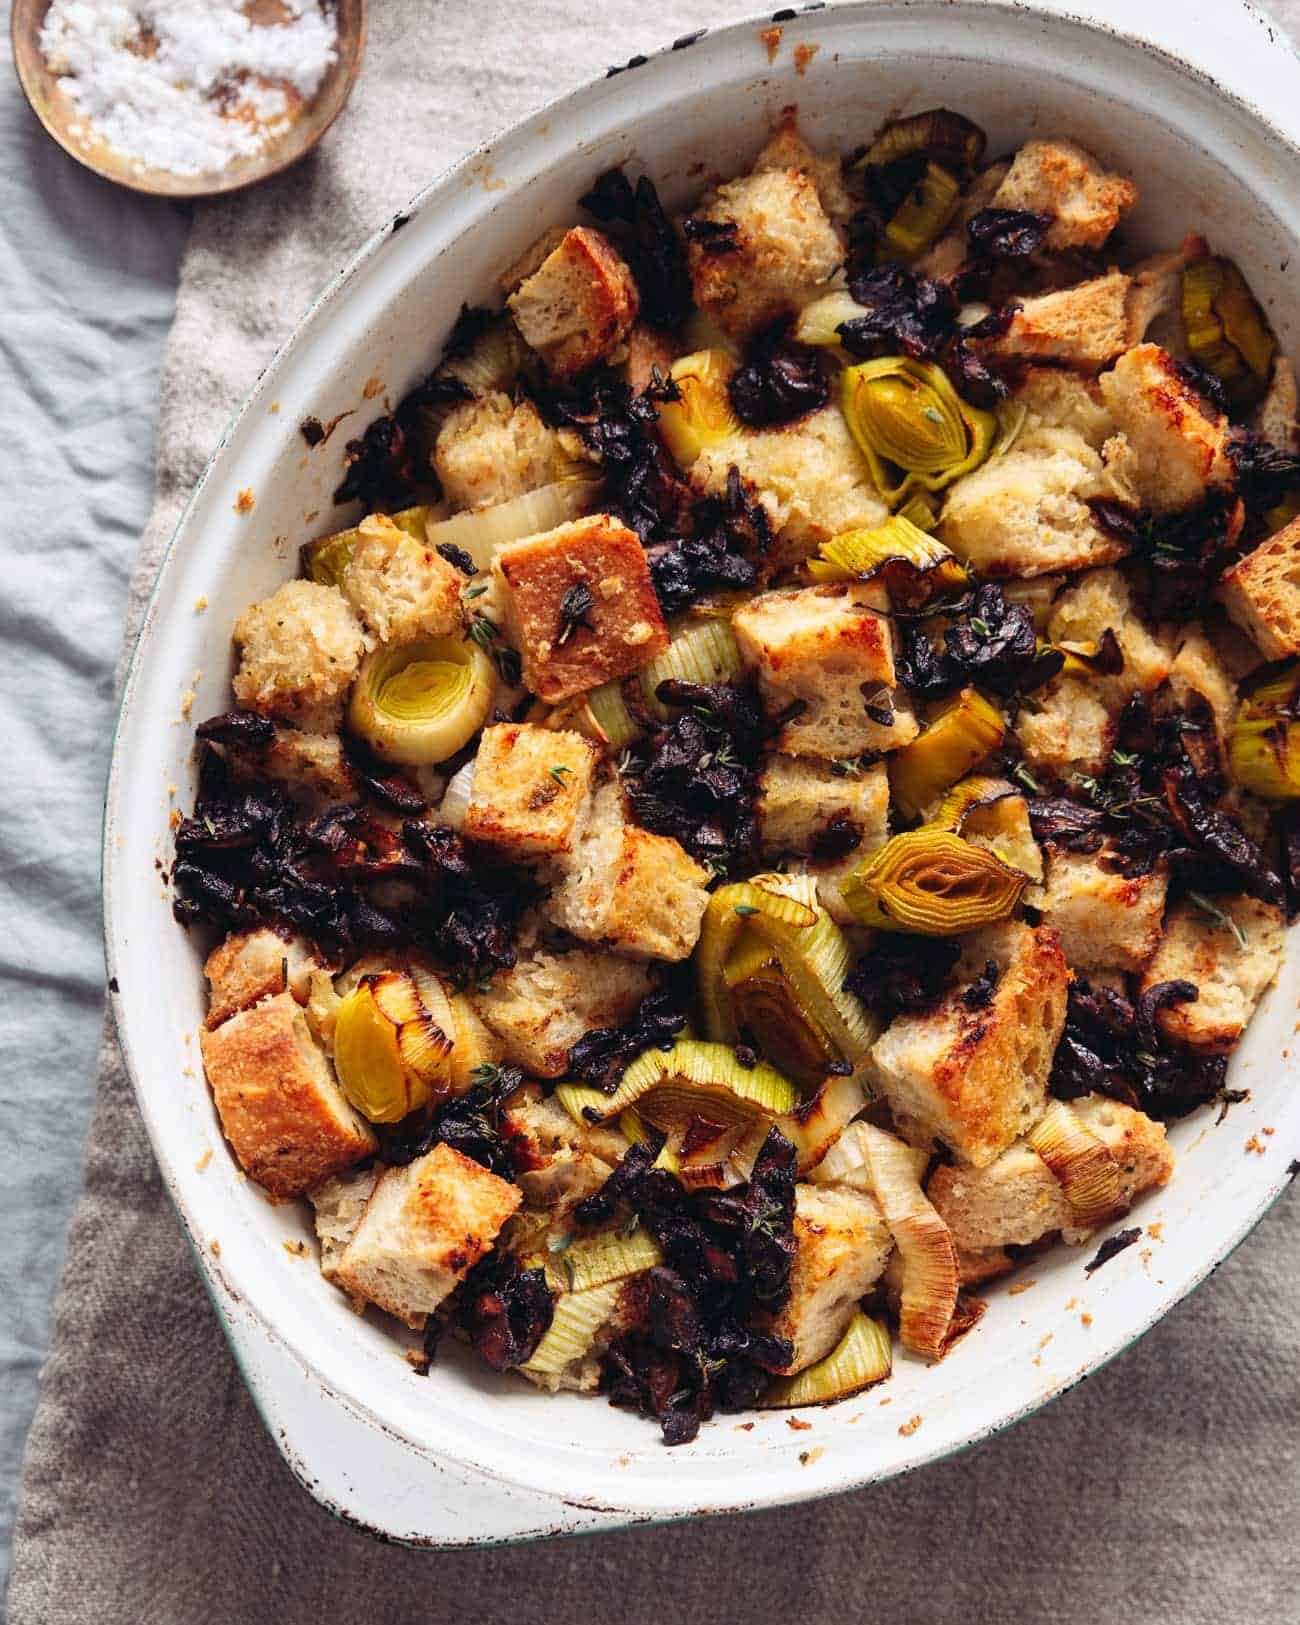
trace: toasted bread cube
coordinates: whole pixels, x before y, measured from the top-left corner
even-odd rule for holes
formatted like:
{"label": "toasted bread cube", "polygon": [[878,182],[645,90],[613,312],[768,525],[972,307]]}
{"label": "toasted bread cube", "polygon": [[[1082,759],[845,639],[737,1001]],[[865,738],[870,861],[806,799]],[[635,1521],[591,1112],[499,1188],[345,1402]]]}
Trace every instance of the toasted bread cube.
{"label": "toasted bread cube", "polygon": [[574,854],[545,906],[551,920],[586,942],[606,942],[622,954],[675,961],[687,958],[698,940],[708,899],[709,874],[674,840],[622,822],[619,800],[612,787],[597,797]]}
{"label": "toasted bread cube", "polygon": [[1280,450],[1295,452],[1300,445],[1300,400],[1295,371],[1289,359],[1278,354],[1275,358],[1268,390],[1254,412],[1253,425],[1256,433]]}
{"label": "toasted bread cube", "polygon": [[999,781],[1009,793],[969,809],[961,828],[962,837],[972,844],[993,852],[1010,866],[1027,875],[1032,882],[1041,882],[1044,872],[1043,855],[1034,837],[1024,794],[1013,792],[1008,781]]}
{"label": "toasted bread cube", "polygon": [[290,990],[300,1003],[307,999],[312,972],[323,967],[310,943],[295,935],[283,935],[267,927],[230,934],[208,957],[203,970],[209,984],[209,1003],[206,1026],[214,1029],[232,1015],[268,997]]}
{"label": "toasted bread cube", "polygon": [[1220,580],[1219,595],[1231,618],[1247,633],[1267,660],[1279,660],[1300,653],[1300,519],[1294,519],[1231,567]]}
{"label": "toasted bread cube", "polygon": [[1055,599],[1049,620],[1048,635],[1053,642],[1100,642],[1107,630],[1114,633],[1123,657],[1123,671],[1112,675],[1092,674],[1087,680],[1088,689],[1116,714],[1135,692],[1151,693],[1168,678],[1172,661],[1168,646],[1147,629],[1135,608],[1127,579],[1117,569],[1102,569],[1085,573]]}
{"label": "toasted bread cube", "polygon": [[1198,505],[1211,490],[1231,490],[1235,475],[1228,449],[1230,423],[1186,381],[1172,357],[1156,344],[1145,343],[1127,351],[1099,381],[1104,398],[1136,456],[1134,486],[1141,505],[1158,514],[1175,513]]}
{"label": "toasted bread cube", "polygon": [[752,173],[797,170],[809,176],[816,186],[820,203],[829,219],[845,221],[856,212],[857,204],[844,186],[842,162],[838,155],[816,153],[804,139],[798,128],[797,118],[791,113],[784,117],[760,152],[752,167]]}
{"label": "toasted bread cube", "polygon": [[1228,743],[1236,711],[1237,699],[1234,681],[1219,651],[1200,623],[1193,623],[1185,629],[1169,672],[1169,687],[1180,708],[1193,717],[1204,714],[1212,723],[1222,765],[1226,770],[1228,763]]}
{"label": "toasted bread cube", "polygon": [[230,745],[224,747],[225,758],[236,778],[242,780],[268,779],[282,786],[297,801],[313,805],[355,802],[360,797],[359,786],[338,734],[304,733],[297,729],[277,726],[269,744],[258,748]]}
{"label": "toasted bread cube", "polygon": [[506,393],[490,392],[454,406],[440,427],[432,460],[446,499],[459,510],[501,503],[563,478],[573,464],[560,433],[548,426],[530,400],[513,401]]}
{"label": "toasted bread cube", "polygon": [[1072,852],[1049,845],[1044,896],[1039,905],[1046,923],[1057,931],[1067,963],[1074,969],[1112,968],[1138,972],[1154,953],[1159,942],[1168,884],[1167,870],[1160,864],[1149,872],[1128,877],[1115,870],[1105,850],[1093,854]]}
{"label": "toasted bread cube", "polygon": [[881,764],[840,774],[817,758],[771,755],[759,776],[756,808],[764,850],[772,854],[810,852],[831,821],[849,822],[860,834],[859,856],[883,845],[888,835],[889,788],[887,769]]}
{"label": "toasted bread cube", "polygon": [[721,185],[694,211],[696,218],[735,226],[735,248],[719,253],[700,241],[688,241],[688,258],[696,303],[729,333],[742,340],[796,310],[829,278],[844,258],[844,248],[823,207],[815,178],[797,167],[761,171]]}
{"label": "toasted bread cube", "polygon": [[[983,1169],[949,1165],[937,1167],[929,1182],[926,1194],[949,1227],[959,1252],[987,1258],[987,1250],[1013,1245],[1029,1245],[1057,1229],[1071,1246],[1083,1244],[1093,1232],[1073,1226],[1071,1210],[1059,1180],[1026,1142],[1020,1140]],[[1069,1103],[1085,1127],[1104,1142],[1118,1163],[1121,1196],[1127,1207],[1145,1189],[1166,1183],[1174,1167],[1163,1125],[1120,1103],[1095,1094]]]}
{"label": "toasted bread cube", "polygon": [[529,1082],[513,1093],[502,1107],[501,1130],[509,1145],[512,1160],[523,1177],[570,1164],[582,1157],[595,1159],[608,1173],[629,1149],[629,1142],[614,1123],[579,1124],[554,1095],[545,1096],[540,1085]]}
{"label": "toasted bread cube", "polygon": [[1030,140],[1017,151],[1006,176],[992,199],[992,207],[1050,214],[1054,217],[1043,246],[1052,251],[1101,247],[1123,217],[1138,201],[1138,191],[1132,180],[1105,171],[1098,160],[1082,148],[1069,141]]}
{"label": "toasted bread cube", "polygon": [[361,521],[356,540],[340,581],[341,590],[378,642],[408,642],[421,637],[441,637],[461,626],[461,573],[425,543],[416,539],[384,515],[374,513]]}
{"label": "toasted bread cube", "polygon": [[378,1306],[417,1330],[492,1245],[501,1229],[521,1203],[521,1190],[442,1142],[407,1166],[387,1169],[375,1186],[360,1222],[335,1265],[336,1280],[348,1293]]}
{"label": "toasted bread cube", "polygon": [[959,479],[949,489],[942,516],[944,538],[960,556],[987,578],[1030,577],[1112,563],[1126,553],[1127,545],[1103,529],[1088,504],[1091,499],[1116,496],[1114,469],[1120,447],[1108,441],[1105,455],[1096,449],[1075,428],[1044,426],[1019,441],[1011,450]]}
{"label": "toasted bread cube", "polygon": [[630,269],[602,233],[587,227],[571,228],[531,275],[527,276],[506,302],[525,341],[542,356],[551,374],[558,379],[572,378],[608,356],[626,335],[638,313],[641,301]]}
{"label": "toasted bread cube", "polygon": [[639,320],[629,332],[627,340],[627,359],[624,366],[625,379],[635,395],[641,393],[653,383],[656,369],[662,377],[666,377],[674,361],[684,353],[682,343],[670,333]]}
{"label": "toasted bread cube", "polygon": [[1117,732],[1114,717],[1085,680],[1063,677],[1040,695],[1032,696],[1033,704],[1021,710],[1015,728],[1025,756],[1031,765],[1064,780],[1073,772],[1096,773],[1107,763]]}
{"label": "toasted bread cube", "polygon": [[765,707],[771,717],[787,716],[775,742],[782,753],[834,760],[897,748],[917,736],[918,725],[906,695],[895,687],[893,632],[887,618],[876,611],[883,605],[879,589],[867,583],[804,588],[761,595],[736,613],[732,625],[746,665],[756,670]]}
{"label": "toasted bread cube", "polygon": [[[1068,971],[1055,931],[1009,922],[968,937],[959,970],[961,983],[925,1011],[896,1018],[875,1043],[872,1053],[886,1097],[902,1136],[914,1145],[929,1146],[937,1137],[964,1161],[983,1168],[1032,1126],[1042,1109],[1053,1054],[1064,1025]],[[972,1009],[963,1002],[963,994],[991,958],[1001,972],[990,1004]]]}
{"label": "toasted bread cube", "polygon": [[[644,549],[635,533],[608,514],[597,514],[500,547],[493,568],[504,589],[504,601],[511,632],[522,656],[525,685],[541,698],[552,704],[635,671],[668,648],[669,636],[652,582]],[[585,585],[594,601],[579,623],[566,621],[563,611],[566,593]]]}
{"label": "toasted bread cube", "polygon": [[202,1059],[222,1126],[242,1168],[274,1198],[292,1197],[373,1154],[378,1145],[368,1124],[348,1104],[292,993],[283,992],[229,1017],[220,1026],[200,1033]]}
{"label": "toasted bread cube", "polygon": [[966,1288],[976,1286],[1012,1273],[1016,1266],[1015,1260],[1002,1248],[992,1248],[969,1251],[956,1248],[959,1287]]}
{"label": "toasted bread cube", "polygon": [[598,756],[596,746],[580,733],[525,724],[504,723],[485,728],[480,739],[462,834],[521,858],[538,858],[571,852],[587,810]]}
{"label": "toasted bread cube", "polygon": [[1220,1054],[1231,1051],[1240,1039],[1262,995],[1275,979],[1283,960],[1285,923],[1281,909],[1245,896],[1215,898],[1215,904],[1233,923],[1219,922],[1191,900],[1177,904],[1166,918],[1164,935],[1142,978],[1142,991],[1171,980],[1187,979],[1199,989],[1196,1001],[1172,1005],[1160,1011],[1156,1020],[1165,1037],[1199,1053]]}
{"label": "toasted bread cube", "polygon": [[794,1233],[796,1252],[790,1278],[790,1297],[777,1315],[771,1329],[773,1333],[794,1343],[793,1358],[783,1370],[790,1373],[802,1370],[831,1351],[845,1331],[862,1297],[882,1275],[894,1242],[874,1198],[854,1189],[801,1183],[796,1186]]}
{"label": "toasted bread cube", "polygon": [[1094,374],[1138,341],[1129,305],[1135,287],[1131,278],[1117,270],[1071,287],[1023,298],[1005,334],[980,346],[999,359],[1029,362],[1048,360]]}
{"label": "toasted bread cube", "polygon": [[[320,1249],[320,1270],[325,1279],[333,1283],[338,1282],[338,1262],[360,1224],[367,1204],[384,1169],[381,1164],[375,1163],[366,1168],[334,1176],[313,1187],[307,1194],[314,1210],[314,1221]],[[364,1305],[354,1298],[354,1307],[360,1310]]]}
{"label": "toasted bread cube", "polygon": [[344,700],[359,667],[364,648],[364,629],[339,589],[303,580],[288,581],[269,597],[247,608],[236,623],[231,637],[242,658],[232,684],[239,706],[312,732],[335,732],[341,720]]}
{"label": "toasted bread cube", "polygon": [[731,468],[738,469],[747,497],[764,508],[777,542],[762,563],[772,571],[785,568],[815,553],[822,543],[849,530],[879,526],[890,512],[873,483],[868,468],[837,405],[829,405],[785,426],[751,431],[737,439],[704,449],[689,472],[689,483],[702,495],[724,496]]}
{"label": "toasted bread cube", "polygon": [[614,954],[577,948],[559,954],[539,944],[519,950],[515,966],[493,972],[490,992],[473,994],[471,999],[482,1020],[503,1044],[507,1060],[541,1077],[560,1078],[567,1073],[569,1048],[594,1028],[621,1026],[654,985],[645,967]]}
{"label": "toasted bread cube", "polygon": [[1028,436],[1030,444],[1052,445],[1051,436],[1040,437],[1036,431],[1044,429],[1071,429],[1099,454],[1116,432],[1116,424],[1104,401],[1097,380],[1072,371],[1049,366],[1031,367],[1025,369],[1012,395],[1013,400],[1024,405],[1028,414],[1017,444]]}

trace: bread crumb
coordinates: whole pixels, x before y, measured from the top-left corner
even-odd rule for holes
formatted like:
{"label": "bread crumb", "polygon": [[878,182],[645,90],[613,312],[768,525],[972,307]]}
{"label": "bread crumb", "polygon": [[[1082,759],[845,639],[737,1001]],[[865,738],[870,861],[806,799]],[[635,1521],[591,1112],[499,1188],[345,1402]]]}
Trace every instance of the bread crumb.
{"label": "bread crumb", "polygon": [[784,29],[778,25],[760,31],[759,37],[767,51],[769,63],[774,62],[782,41]]}
{"label": "bread crumb", "polygon": [[293,1256],[304,1257],[308,1256],[308,1248],[306,1243],[300,1238],[284,1240],[283,1245],[286,1252]]}
{"label": "bread crumb", "polygon": [[278,414],[281,409],[281,404],[278,400],[273,402],[272,402],[269,409],[271,413]]}
{"label": "bread crumb", "polygon": [[794,60],[796,72],[799,76],[803,76],[812,60],[820,49],[820,44],[801,43],[794,48]]}
{"label": "bread crumb", "polygon": [[1084,1312],[1080,1317],[1081,1323],[1085,1328],[1091,1326],[1093,1322],[1093,1318],[1090,1313]]}
{"label": "bread crumb", "polygon": [[196,1077],[197,1075],[192,1067],[188,1066],[182,1069],[182,1076],[192,1079]]}
{"label": "bread crumb", "polygon": [[754,1428],[755,1422],[751,1421],[746,1423],[736,1424],[734,1429],[737,1431],[750,1431]]}
{"label": "bread crumb", "polygon": [[203,613],[208,607],[208,601],[205,595],[202,595],[194,601],[194,609],[196,613]]}
{"label": "bread crumb", "polygon": [[1041,1338],[1037,1346],[1040,1351],[1053,1339],[1054,1334],[1049,1332]]}
{"label": "bread crumb", "polygon": [[1008,1295],[1018,1295],[1030,1289],[1036,1285],[1036,1280],[1032,1279],[1012,1284],[1008,1289]]}
{"label": "bread crumb", "polygon": [[235,512],[242,515],[252,511],[255,504],[254,494],[251,488],[244,488],[239,491],[234,507]]}
{"label": "bread crumb", "polygon": [[1069,1300],[1065,1306],[1067,1311],[1075,1308],[1080,1304],[1081,1300],[1077,1297],[1074,1297]]}
{"label": "bread crumb", "polygon": [[1252,1134],[1246,1143],[1244,1148],[1247,1153],[1253,1152],[1260,1155],[1264,1155],[1265,1147],[1256,1135]]}
{"label": "bread crumb", "polygon": [[1155,1221],[1147,1226],[1147,1233],[1153,1240],[1162,1241],[1164,1238],[1162,1221]]}
{"label": "bread crumb", "polygon": [[181,696],[181,716],[188,721],[191,715],[195,697],[193,689],[186,689]]}
{"label": "bread crumb", "polygon": [[384,387],[382,380],[375,376],[371,376],[366,382],[362,389],[363,399],[370,400],[381,393]]}
{"label": "bread crumb", "polygon": [[797,1417],[790,1417],[786,1419],[786,1424],[790,1429],[798,1431],[812,1430],[812,1424],[806,1422]]}
{"label": "bread crumb", "polygon": [[178,827],[182,820],[182,815],[179,809],[173,808],[170,812],[168,818],[168,825],[170,829],[174,830]]}
{"label": "bread crumb", "polygon": [[899,1426],[898,1433],[905,1437],[909,1437],[915,1433],[922,1424],[923,1418],[918,1414]]}
{"label": "bread crumb", "polygon": [[799,1458],[802,1465],[807,1466],[814,1464],[825,1452],[824,1447],[815,1447],[808,1451],[801,1452]]}
{"label": "bread crumb", "polygon": [[1267,1137],[1270,1137],[1274,1135],[1275,1131],[1274,1127],[1270,1126],[1264,1126],[1261,1130],[1262,1134]]}
{"label": "bread crumb", "polygon": [[201,1172],[206,1169],[213,1157],[213,1150],[209,1146],[195,1164],[195,1170]]}
{"label": "bread crumb", "polygon": [[221,1248],[219,1240],[214,1238],[210,1242],[210,1250],[213,1256],[219,1258],[221,1255]]}

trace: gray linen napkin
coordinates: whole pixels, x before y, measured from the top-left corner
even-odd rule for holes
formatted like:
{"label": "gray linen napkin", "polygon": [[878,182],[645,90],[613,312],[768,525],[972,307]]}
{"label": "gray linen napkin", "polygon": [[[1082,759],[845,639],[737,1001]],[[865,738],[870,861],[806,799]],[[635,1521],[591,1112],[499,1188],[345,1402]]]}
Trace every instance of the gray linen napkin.
{"label": "gray linen napkin", "polygon": [[[1185,1622],[1295,1618],[1300,1563],[1294,1531],[1300,1496],[1295,1419],[1300,1410],[1295,1341],[1300,1291],[1288,1254],[1285,1201],[1222,1273],[1126,1356],[1016,1431],[925,1472],[851,1497],[781,1512],[538,1546],[435,1556],[383,1547],[334,1522],[291,1480],[245,1393],[167,1202],[112,1038],[102,1051],[98,1099],[40,1407],[30,1436],[9,1606],[13,1625],[183,1625],[209,1621],[311,1625],[343,1620],[571,1621],[851,1620],[1088,1622],[1135,1618]],[[310,295],[374,226],[476,139],[608,63],[743,8],[675,0],[644,16],[633,0],[547,0],[544,20],[508,0],[376,0],[366,69],[348,111],[315,160],[262,189],[197,211],[162,386],[157,502],[135,578],[133,625],[182,502],[230,412]]]}

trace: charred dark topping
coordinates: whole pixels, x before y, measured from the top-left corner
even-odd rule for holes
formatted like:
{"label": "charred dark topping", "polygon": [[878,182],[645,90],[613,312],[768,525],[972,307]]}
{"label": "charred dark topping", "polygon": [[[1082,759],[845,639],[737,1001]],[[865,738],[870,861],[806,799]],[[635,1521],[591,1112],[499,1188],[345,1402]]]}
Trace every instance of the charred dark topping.
{"label": "charred dark topping", "polygon": [[734,221],[718,221],[697,217],[686,217],[683,221],[683,230],[687,240],[708,253],[724,253],[737,252],[740,247],[738,236],[738,224]]}
{"label": "charred dark topping", "polygon": [[1094,1257],[1085,1267],[1085,1273],[1090,1275],[1137,1241],[1141,1235],[1141,1227],[1130,1227],[1119,1232],[1103,1241]]}
{"label": "charred dark topping", "polygon": [[967,236],[973,250],[977,253],[999,258],[1028,256],[1036,252],[1042,245],[1055,218],[1053,214],[1011,209],[986,208],[973,215],[967,224]]}
{"label": "charred dark topping", "polygon": [[641,1003],[632,1019],[619,1028],[599,1028],[585,1035],[569,1050],[569,1071],[572,1076],[607,1093],[614,1093],[629,1062],[652,1047],[667,1051],[688,1021],[692,993],[689,986],[677,978],[674,982],[649,994]]}
{"label": "charred dark topping", "polygon": [[841,861],[861,846],[863,838],[863,828],[842,811],[835,814],[814,838],[811,849],[811,856],[814,862],[831,863]]}
{"label": "charred dark topping", "polygon": [[472,1270],[457,1293],[457,1323],[465,1331],[476,1354],[493,1370],[504,1371],[529,1360],[551,1324],[555,1303],[542,1268],[522,1270],[512,1254],[493,1251]]}
{"label": "charred dark topping", "polygon": [[1300,457],[1275,446],[1257,434],[1239,429],[1230,442],[1229,452],[1236,467],[1239,491],[1252,518],[1300,487]]}
{"label": "charred dark topping", "polygon": [[443,559],[467,577],[471,577],[479,572],[472,556],[466,551],[449,542],[437,544],[436,551]]}
{"label": "charred dark topping", "polygon": [[1300,913],[1300,804],[1291,803],[1278,815],[1276,823],[1282,862],[1282,871],[1288,920],[1293,921]]}
{"label": "charred dark topping", "polygon": [[641,176],[634,188],[620,168],[601,173],[590,192],[580,199],[582,205],[609,229],[629,264],[638,288],[643,318],[654,325],[676,328],[687,319],[692,306],[692,290],[684,243],[667,214],[649,177]]}
{"label": "charred dark topping", "polygon": [[1066,797],[1033,797],[1027,803],[1032,833],[1038,842],[1051,844],[1071,852],[1094,853],[1104,844],[1106,815],[1100,808],[1088,806]]}
{"label": "charred dark topping", "polygon": [[595,599],[590,587],[585,581],[580,580],[573,583],[564,593],[561,601],[559,626],[555,645],[560,646],[567,642],[576,630],[581,627],[589,631],[595,630],[587,618],[595,607]]}
{"label": "charred dark topping", "polygon": [[665,616],[676,614],[703,596],[716,591],[744,591],[754,586],[758,577],[757,560],[771,548],[772,530],[765,510],[758,501],[749,502],[737,468],[730,468],[724,497],[702,499],[693,505],[690,522],[693,534],[650,554],[650,574]]}
{"label": "charred dark topping", "polygon": [[428,803],[426,798],[398,771],[389,764],[379,761],[353,736],[344,736],[344,746],[349,766],[360,787],[372,798],[390,809],[408,816],[415,816],[423,812]]}
{"label": "charred dark topping", "polygon": [[427,456],[431,448],[421,443],[418,421],[420,412],[425,408],[472,399],[470,389],[457,378],[430,376],[404,397],[392,415],[379,417],[367,426],[360,438],[347,442],[347,469],[333,496],[335,505],[357,500],[369,511],[392,512],[414,504],[436,492],[436,482]]}
{"label": "charred dark topping", "polygon": [[255,713],[237,710],[210,717],[196,726],[195,733],[198,740],[256,750],[262,749],[273,742],[275,730],[270,720]]}
{"label": "charred dark topping", "polygon": [[957,610],[946,632],[943,652],[937,650],[923,631],[905,626],[901,629],[901,649],[897,664],[898,677],[917,697],[937,699],[970,682],[1003,698],[1030,693],[1050,681],[1064,666],[1064,654],[1053,649],[1038,650],[1032,614],[1026,605],[1011,603],[997,584],[985,584]]}
{"label": "charred dark topping", "polygon": [[1236,497],[1216,492],[1203,504],[1187,513],[1155,521],[1121,504],[1104,499],[1093,499],[1088,504],[1102,530],[1127,544],[1132,551],[1128,565],[1139,599],[1148,614],[1155,622],[1193,620],[1205,610],[1210,593],[1219,575],[1236,556],[1246,510]]}
{"label": "charred dark topping", "polygon": [[403,827],[403,840],[419,864],[424,895],[412,925],[416,941],[462,974],[472,976],[512,967],[517,961],[512,939],[520,914],[538,894],[527,872],[511,869],[494,859],[489,863],[473,863],[467,845],[450,829],[409,820]]}
{"label": "charred dark topping", "polygon": [[428,1120],[407,1121],[385,1135],[381,1156],[386,1165],[404,1165],[426,1154],[438,1144],[446,1144],[504,1179],[514,1179],[516,1169],[500,1130],[500,1106],[524,1081],[519,1068],[486,1065],[477,1069],[472,1087],[439,1107]]}
{"label": "charred dark topping", "polygon": [[989,958],[980,974],[960,996],[960,1001],[964,1007],[970,1010],[986,1009],[992,1002],[996,992],[1001,973],[996,961]]}
{"label": "charred dark topping", "polygon": [[325,427],[317,417],[308,415],[299,426],[301,435],[308,446],[313,448],[323,442],[326,437]]}
{"label": "charred dark topping", "polygon": [[880,941],[859,961],[845,980],[845,989],[860,998],[869,1011],[886,1021],[927,1008],[949,987],[961,950],[960,942],[949,938],[912,936],[900,933],[882,933]]}
{"label": "charred dark topping", "polygon": [[785,424],[826,405],[830,391],[828,380],[822,372],[815,349],[789,340],[783,323],[759,335],[750,348],[744,365],[737,369],[729,381],[728,390],[733,409],[742,422],[754,428]]}

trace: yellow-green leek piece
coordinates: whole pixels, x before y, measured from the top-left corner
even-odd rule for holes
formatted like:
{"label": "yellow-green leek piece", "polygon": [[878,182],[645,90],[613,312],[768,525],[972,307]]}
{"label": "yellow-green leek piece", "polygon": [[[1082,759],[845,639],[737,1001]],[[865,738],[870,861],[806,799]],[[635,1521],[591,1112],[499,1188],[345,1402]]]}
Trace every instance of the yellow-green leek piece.
{"label": "yellow-green leek piece", "polygon": [[334,1019],[334,1059],[341,1087],[353,1106],[372,1122],[398,1122],[411,1111],[447,1094],[450,1084],[450,1064],[455,1038],[455,1017],[446,994],[435,976],[424,974],[419,987],[410,972],[394,970],[364,977],[340,1002]]}
{"label": "yellow-green leek piece", "polygon": [[995,414],[964,402],[938,364],[889,355],[846,368],[842,380],[842,408],[851,431],[870,468],[875,485],[887,501],[897,504],[918,486],[934,493],[980,465],[990,453],[998,426]]}
{"label": "yellow-green leek piece", "polygon": [[970,578],[966,567],[944,543],[899,513],[878,526],[842,533],[821,545],[820,558],[808,560],[807,571],[814,581],[827,582],[883,576],[891,597],[904,599],[908,607],[918,607],[937,595],[961,590]]}
{"label": "yellow-green leek piece", "polygon": [[867,858],[840,884],[844,902],[863,923],[883,929],[930,935],[955,935],[1011,916],[1026,885],[1026,876],[987,851],[946,830],[925,826],[896,836]]}
{"label": "yellow-green leek piece", "polygon": [[1240,702],[1229,737],[1229,757],[1233,775],[1240,786],[1267,800],[1282,801],[1300,798],[1300,721],[1294,717],[1300,695],[1300,663],[1293,663],[1277,676],[1253,690]]}
{"label": "yellow-green leek piece", "polygon": [[446,636],[376,649],[364,659],[354,685],[348,713],[348,727],[385,760],[410,765],[433,765],[445,761],[469,741],[487,719],[496,687],[496,673],[491,659],[475,642]]}
{"label": "yellow-green leek piece", "polygon": [[918,737],[889,756],[889,776],[893,801],[907,819],[919,817],[935,798],[965,776],[980,761],[999,745],[1006,735],[1006,723],[1001,711],[973,687],[967,687],[942,705]]}
{"label": "yellow-green leek piece", "polygon": [[731,357],[721,349],[698,351],[680,358],[671,366],[669,376],[680,392],[680,399],[659,404],[659,431],[672,456],[682,470],[688,470],[704,449],[722,445],[743,433],[742,425],[732,409],[727,385],[736,366]]}
{"label": "yellow-green leek piece", "polygon": [[1182,314],[1191,359],[1218,378],[1235,400],[1246,401],[1258,398],[1267,388],[1277,344],[1270,327],[1239,269],[1232,261],[1218,257],[1205,257],[1187,264],[1182,276]]}
{"label": "yellow-green leek piece", "polygon": [[889,1377],[892,1369],[892,1348],[889,1332],[883,1324],[858,1310],[835,1348],[821,1360],[793,1376],[778,1380],[769,1387],[762,1402],[764,1408],[785,1408],[797,1406],[827,1404],[850,1396]]}
{"label": "yellow-green leek piece", "polygon": [[660,721],[669,721],[674,711],[659,700],[657,693],[658,685],[668,679],[701,684],[730,684],[739,680],[744,669],[738,644],[729,622],[722,619],[685,619],[671,628],[671,640],[668,648],[640,669],[639,678],[645,707]]}

